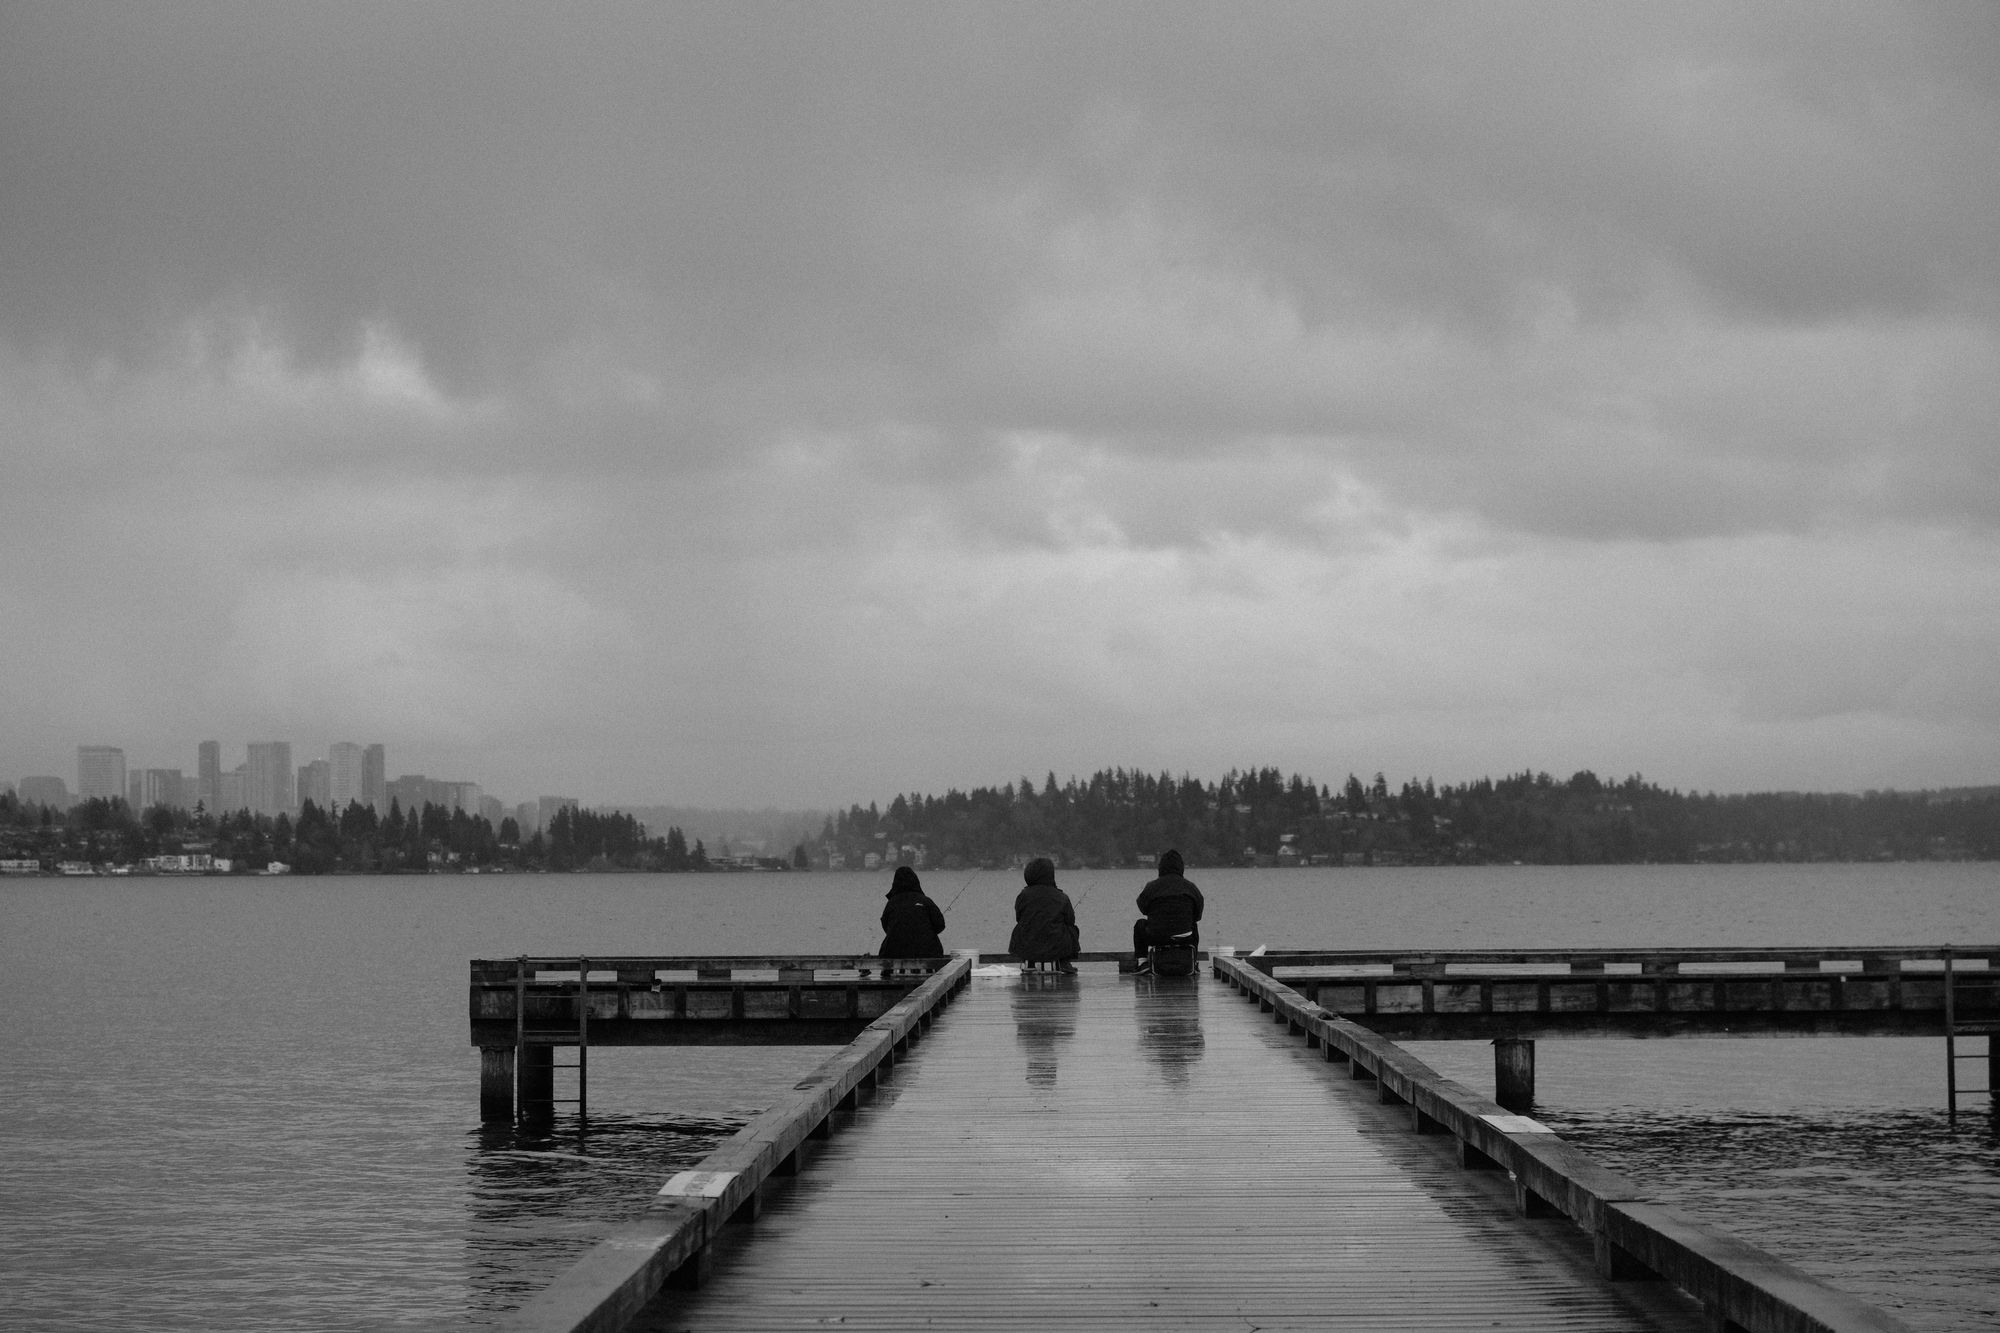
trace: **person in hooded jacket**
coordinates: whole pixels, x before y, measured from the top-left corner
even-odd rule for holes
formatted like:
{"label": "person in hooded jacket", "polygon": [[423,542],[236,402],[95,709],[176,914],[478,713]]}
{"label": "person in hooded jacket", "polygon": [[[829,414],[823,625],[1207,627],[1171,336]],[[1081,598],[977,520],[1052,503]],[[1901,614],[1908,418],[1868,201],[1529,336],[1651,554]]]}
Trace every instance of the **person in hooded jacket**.
{"label": "person in hooded jacket", "polygon": [[1135,922],[1133,934],[1135,956],[1143,959],[1150,948],[1170,943],[1176,936],[1186,934],[1189,947],[1198,947],[1198,924],[1203,914],[1204,900],[1200,889],[1184,876],[1185,864],[1180,852],[1170,849],[1160,856],[1157,867],[1158,877],[1146,884],[1138,895],[1137,906],[1146,915]]}
{"label": "person in hooded jacket", "polygon": [[938,958],[946,953],[939,935],[946,925],[941,909],[923,892],[917,873],[909,866],[898,866],[895,871],[880,920],[886,934],[877,953],[884,958]]}
{"label": "person in hooded jacket", "polygon": [[1016,924],[1009,941],[1009,951],[1025,963],[1054,963],[1058,971],[1074,972],[1071,962],[1080,952],[1080,938],[1072,902],[1056,884],[1052,860],[1038,857],[1024,867],[1025,886],[1015,901]]}

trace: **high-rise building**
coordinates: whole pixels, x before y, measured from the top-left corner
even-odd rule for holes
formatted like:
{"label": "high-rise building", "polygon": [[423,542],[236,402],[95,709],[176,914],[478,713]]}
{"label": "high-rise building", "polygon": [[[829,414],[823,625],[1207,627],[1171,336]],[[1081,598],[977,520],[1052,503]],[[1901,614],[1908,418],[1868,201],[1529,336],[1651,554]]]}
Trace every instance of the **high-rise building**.
{"label": "high-rise building", "polygon": [[497,798],[483,795],[479,800],[477,813],[487,821],[497,831],[508,811],[504,803]]}
{"label": "high-rise building", "polygon": [[331,807],[331,766],[329,760],[314,760],[298,769],[296,794],[300,807],[310,801],[323,812]]}
{"label": "high-rise building", "polygon": [[249,808],[248,795],[247,764],[239,764],[236,768],[218,777],[217,813],[235,813]]}
{"label": "high-rise building", "polygon": [[222,743],[218,741],[203,741],[198,750],[200,756],[194,768],[194,798],[202,804],[202,809],[213,815],[222,808]]}
{"label": "high-rise building", "polygon": [[334,811],[343,811],[350,802],[362,801],[363,751],[361,746],[350,742],[342,742],[330,745],[327,762],[329,770],[328,801]]}
{"label": "high-rise building", "polygon": [[78,800],[98,798],[109,800],[124,799],[128,796],[124,753],[121,748],[105,746],[78,746]]}
{"label": "high-rise building", "polygon": [[143,775],[142,770],[133,769],[128,771],[127,776],[125,797],[126,803],[133,811],[143,810]]}
{"label": "high-rise building", "polygon": [[535,800],[518,803],[514,811],[520,837],[525,840],[540,830],[540,805]]}
{"label": "high-rise building", "polygon": [[69,810],[72,800],[66,782],[58,776],[27,776],[22,779],[19,790],[19,797],[23,804],[32,804],[44,806],[60,811]]}
{"label": "high-rise building", "polygon": [[479,811],[481,798],[483,794],[479,784],[472,782],[448,782],[443,784],[447,793],[446,803],[454,810],[476,815]]}
{"label": "high-rise building", "polygon": [[274,816],[281,814],[290,815],[296,812],[295,774],[289,741],[253,742],[248,745],[245,798],[252,813]]}
{"label": "high-rise building", "polygon": [[434,788],[436,784],[421,774],[415,775],[403,775],[385,784],[385,808],[392,803],[406,816],[420,813],[426,803],[436,803]]}
{"label": "high-rise building", "polygon": [[580,802],[577,798],[544,795],[540,797],[536,829],[544,831],[549,829],[558,810],[565,808],[573,810],[579,808]]}
{"label": "high-rise building", "polygon": [[219,742],[211,740],[198,743],[198,762],[197,799],[207,813],[214,814],[223,808],[221,804],[221,783],[222,773]]}
{"label": "high-rise building", "polygon": [[367,745],[363,753],[362,762],[360,800],[375,809],[378,814],[386,814],[388,804],[385,749],[381,743]]}
{"label": "high-rise building", "polygon": [[139,779],[133,808],[141,811],[157,806],[178,809],[189,806],[184,794],[186,784],[181,769],[148,768],[134,775]]}

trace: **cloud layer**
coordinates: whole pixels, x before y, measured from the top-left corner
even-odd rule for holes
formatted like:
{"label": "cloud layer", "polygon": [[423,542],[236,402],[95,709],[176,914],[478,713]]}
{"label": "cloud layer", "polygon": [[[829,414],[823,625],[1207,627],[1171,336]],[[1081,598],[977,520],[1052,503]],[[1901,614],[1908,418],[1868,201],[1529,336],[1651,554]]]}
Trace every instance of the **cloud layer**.
{"label": "cloud layer", "polygon": [[2000,728],[2000,245],[2000,18],[1990,6],[1186,6],[202,7],[103,13],[11,5],[0,27],[0,539],[12,576],[0,590],[0,772],[69,772],[77,742],[123,743],[134,762],[190,766],[197,738],[383,739],[395,770],[472,778],[508,795],[806,804],[1122,764],[1210,773],[1235,763],[1459,778],[1524,766],[1634,771],[1698,788],[1910,786],[1989,781]]}

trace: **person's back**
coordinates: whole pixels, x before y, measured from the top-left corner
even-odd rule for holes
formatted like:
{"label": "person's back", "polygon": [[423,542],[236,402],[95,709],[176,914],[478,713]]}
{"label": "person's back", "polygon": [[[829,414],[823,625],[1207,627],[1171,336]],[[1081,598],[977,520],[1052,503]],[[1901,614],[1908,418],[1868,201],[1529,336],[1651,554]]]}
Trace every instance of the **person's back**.
{"label": "person's back", "polygon": [[946,925],[942,912],[923,892],[917,875],[909,866],[898,866],[880,920],[886,935],[878,952],[882,958],[934,958],[944,956],[945,950],[939,935]]}
{"label": "person's back", "polygon": [[1158,860],[1158,877],[1146,884],[1138,895],[1137,905],[1145,915],[1134,926],[1134,955],[1142,961],[1150,949],[1170,944],[1179,945],[1192,950],[1199,944],[1198,926],[1205,905],[1201,890],[1184,876],[1184,859],[1177,850],[1168,850]]}
{"label": "person's back", "polygon": [[1061,970],[1073,970],[1068,963],[1080,953],[1080,938],[1071,901],[1055,882],[1053,862],[1046,858],[1035,858],[1024,869],[1025,886],[1015,901],[1016,925],[1010,939],[1009,952],[1026,963],[1056,963]]}

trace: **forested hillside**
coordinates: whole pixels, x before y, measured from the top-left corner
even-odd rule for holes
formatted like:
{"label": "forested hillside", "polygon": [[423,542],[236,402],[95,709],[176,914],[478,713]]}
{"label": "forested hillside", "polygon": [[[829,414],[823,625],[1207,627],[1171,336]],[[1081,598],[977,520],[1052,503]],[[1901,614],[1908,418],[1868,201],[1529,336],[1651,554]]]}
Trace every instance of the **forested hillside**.
{"label": "forested hillside", "polygon": [[1635,776],[1607,784],[1586,770],[1564,781],[1530,772],[1450,786],[1349,777],[1338,788],[1266,768],[1228,773],[1216,782],[1114,769],[1059,784],[1055,777],[935,796],[913,794],[824,817],[820,834],[770,857],[713,855],[674,825],[658,836],[629,812],[563,809],[546,830],[522,837],[510,817],[496,828],[482,818],[434,805],[381,817],[357,803],[336,814],[306,804],[296,817],[197,813],[157,807],[136,814],[121,801],[92,800],[63,811],[28,805],[0,792],[0,860],[52,870],[62,863],[137,865],[163,855],[198,853],[225,859],[238,874],[278,864],[300,873],[513,870],[871,869],[904,861],[927,867],[1001,866],[1048,854],[1071,866],[1145,865],[1167,846],[1180,849],[1191,865],[1354,865],[1968,859],[2000,859],[2000,788],[1907,793],[1714,795],[1671,791]]}
{"label": "forested hillside", "polygon": [[854,806],[826,820],[813,862],[855,868],[874,857],[948,867],[999,864],[1047,853],[1079,866],[1142,863],[1170,845],[1199,865],[1545,863],[2000,858],[2000,791],[1839,794],[1774,793],[1722,796],[1671,791],[1634,776],[1611,784],[1584,770],[1565,781],[1531,772],[1449,786],[1411,781],[1393,789],[1379,772],[1368,784],[1351,775],[1337,788],[1266,768],[1228,773],[1216,782],[1114,769],[1058,784],[1056,778],[932,795],[897,795],[886,808]]}

